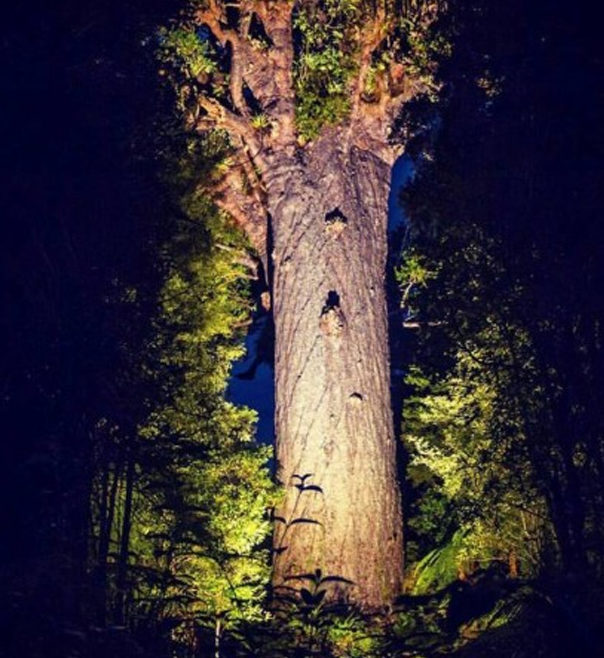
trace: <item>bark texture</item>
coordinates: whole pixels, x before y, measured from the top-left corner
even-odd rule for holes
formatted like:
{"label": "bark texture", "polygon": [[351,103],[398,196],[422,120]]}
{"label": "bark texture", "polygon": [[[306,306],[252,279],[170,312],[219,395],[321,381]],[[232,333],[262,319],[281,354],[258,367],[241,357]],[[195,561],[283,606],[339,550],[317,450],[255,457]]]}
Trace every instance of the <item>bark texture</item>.
{"label": "bark texture", "polygon": [[[344,46],[355,63],[348,78],[349,112],[336,125],[325,125],[311,141],[297,132],[294,74],[302,34],[299,29],[295,40],[295,15],[304,11],[304,1],[241,0],[236,6],[219,0],[205,0],[189,19],[193,25],[207,29],[229,61],[228,92],[220,72],[190,80],[177,90],[188,106],[184,119],[190,130],[202,133],[217,129],[228,132],[233,150],[230,165],[219,180],[202,182],[218,206],[230,214],[247,233],[269,277],[276,334],[276,416],[278,476],[285,489],[283,504],[275,513],[274,587],[313,588],[307,576],[319,570],[328,598],[351,601],[368,609],[383,609],[402,589],[402,524],[391,411],[385,282],[387,206],[391,165],[402,152],[405,132],[397,129],[399,140],[393,140],[393,130],[405,104],[428,90],[425,76],[416,76],[395,40],[401,29],[398,3],[359,3],[357,18],[347,18]],[[405,17],[423,34],[438,16],[439,2],[405,3]],[[258,47],[252,24],[262,25],[264,46]],[[314,19],[327,20],[320,10]],[[262,305],[269,307],[267,292]],[[373,66],[379,56],[382,67]]]}
{"label": "bark texture", "polygon": [[331,598],[353,601],[373,610],[392,600],[402,590],[402,524],[389,389],[389,363],[385,285],[387,203],[391,164],[356,146],[348,148],[342,134],[335,131],[318,142],[302,163],[284,161],[271,180],[268,189],[273,231],[276,409],[278,478],[285,487],[285,499],[276,516],[274,586],[309,587],[300,576],[321,568],[322,576],[339,577],[351,582],[332,580],[326,588]]}

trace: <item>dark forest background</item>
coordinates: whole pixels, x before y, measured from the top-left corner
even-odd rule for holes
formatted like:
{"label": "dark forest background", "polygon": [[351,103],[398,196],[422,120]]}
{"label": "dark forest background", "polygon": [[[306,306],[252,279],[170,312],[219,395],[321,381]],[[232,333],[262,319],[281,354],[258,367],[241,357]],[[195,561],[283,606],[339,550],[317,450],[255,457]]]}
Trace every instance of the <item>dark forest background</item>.
{"label": "dark forest background", "polygon": [[[230,265],[211,250],[216,241],[239,253],[244,247],[232,230],[209,216],[200,234],[192,229],[174,200],[186,185],[186,174],[165,174],[176,158],[166,157],[167,143],[174,145],[170,97],[153,56],[154,30],[177,12],[173,2],[62,2],[53,7],[30,3],[9,9],[0,44],[3,61],[1,303],[0,440],[0,656],[68,656],[203,655],[221,624],[233,631],[223,655],[261,655],[269,631],[258,602],[267,566],[233,565],[233,550],[249,558],[251,538],[262,534],[266,520],[252,522],[247,536],[226,538],[203,525],[213,494],[224,491],[222,475],[187,471],[186,462],[214,458],[249,476],[240,485],[256,486],[261,505],[273,497],[263,449],[240,449],[238,438],[218,449],[214,438],[229,432],[250,433],[254,418],[231,410],[222,398],[230,361],[238,356],[255,290],[241,283],[221,291],[216,308],[187,298],[191,311],[211,319],[200,330],[209,368],[189,404],[211,422],[204,445],[149,438],[186,435],[185,420],[164,414],[191,356],[175,353],[170,336],[196,322],[165,300],[183,263],[196,262],[199,290]],[[536,655],[601,654],[604,494],[602,303],[604,238],[602,227],[603,65],[597,22],[592,12],[570,4],[514,2],[453,3],[449,23],[454,54],[442,64],[443,93],[439,103],[410,108],[411,152],[418,173],[402,195],[409,219],[397,270],[403,305],[395,342],[403,352],[407,475],[406,483],[408,559],[424,567],[409,577],[419,601],[401,600],[402,618],[433,635],[423,649],[401,619],[393,624],[398,637],[381,655],[434,655],[460,625],[504,600],[524,610],[503,633],[504,641],[485,633],[489,645],[457,650],[464,655]],[[298,626],[283,633],[293,655],[379,655],[366,649],[316,649],[324,628],[305,611]],[[442,611],[440,592],[467,591],[473,573],[481,595],[476,611],[470,596],[457,611]],[[447,459],[457,446],[483,480],[447,479]],[[206,547],[218,570],[204,563],[183,571],[173,566],[193,544]],[[238,595],[229,594],[223,573],[242,575]],[[361,638],[361,621],[354,619],[338,636]],[[471,545],[481,545],[488,563],[478,564]],[[512,516],[513,507],[523,506],[528,516]],[[230,627],[229,605],[238,607]],[[433,620],[443,613],[446,629]],[[493,574],[501,563],[506,576]]]}

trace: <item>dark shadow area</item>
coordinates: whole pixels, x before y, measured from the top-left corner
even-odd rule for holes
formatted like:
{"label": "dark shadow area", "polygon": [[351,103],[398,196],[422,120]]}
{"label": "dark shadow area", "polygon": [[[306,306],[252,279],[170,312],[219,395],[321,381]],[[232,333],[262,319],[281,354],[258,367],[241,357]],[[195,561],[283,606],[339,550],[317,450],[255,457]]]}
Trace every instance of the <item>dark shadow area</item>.
{"label": "dark shadow area", "polygon": [[[98,612],[101,589],[93,586],[98,574],[88,571],[90,487],[104,416],[108,411],[128,437],[141,420],[140,399],[122,373],[135,363],[146,338],[147,319],[154,313],[162,276],[157,267],[157,247],[171,231],[170,211],[158,191],[156,162],[147,156],[152,149],[155,117],[165,102],[157,83],[156,66],[150,66],[144,40],[172,9],[167,2],[67,2],[12,6],[5,12],[2,48],[4,97],[2,131],[2,236],[0,240],[0,343],[1,347],[0,408],[3,436],[0,445],[1,540],[0,545],[0,655],[9,658],[45,658],[159,655],[165,648],[158,636],[155,648],[143,637],[135,639],[122,628],[106,628]],[[113,554],[121,549],[112,543]]]}
{"label": "dark shadow area", "polygon": [[328,224],[332,224],[336,222],[347,223],[347,219],[344,215],[339,208],[335,208],[335,209],[325,214],[325,222]]}
{"label": "dark shadow area", "polygon": [[323,314],[327,313],[330,309],[338,308],[340,305],[340,299],[339,295],[336,290],[328,291],[327,297],[323,306],[322,313]]}
{"label": "dark shadow area", "polygon": [[[256,309],[252,316],[252,321],[245,340],[246,350],[245,358],[234,364],[227,392],[227,398],[236,404],[244,405],[256,410],[258,414],[257,437],[260,442],[273,445],[275,436],[274,419],[274,353],[275,341],[272,311],[272,301],[269,296],[269,308],[264,308],[263,296],[269,295],[272,289],[273,271],[273,259],[267,257],[267,272],[260,260],[258,277],[252,284],[252,297],[256,302]],[[271,254],[273,250],[272,221],[269,215],[268,222],[266,254]]]}
{"label": "dark shadow area", "polygon": [[405,457],[400,439],[404,390],[404,363],[408,358],[409,338],[403,329],[404,312],[401,306],[402,290],[395,277],[395,269],[399,265],[408,229],[407,222],[401,200],[402,192],[407,184],[413,179],[414,167],[411,157],[406,154],[398,159],[392,169],[390,193],[388,203],[388,251],[386,275],[386,298],[387,302],[390,358],[390,387],[392,399],[392,415],[398,455],[397,462],[401,487],[405,479]]}
{"label": "dark shadow area", "polygon": [[227,393],[227,398],[236,404],[244,405],[256,410],[258,414],[257,437],[263,443],[272,444],[274,440],[274,374],[273,365],[274,343],[274,333],[272,317],[268,312],[256,312],[246,339],[246,357],[234,365]]}

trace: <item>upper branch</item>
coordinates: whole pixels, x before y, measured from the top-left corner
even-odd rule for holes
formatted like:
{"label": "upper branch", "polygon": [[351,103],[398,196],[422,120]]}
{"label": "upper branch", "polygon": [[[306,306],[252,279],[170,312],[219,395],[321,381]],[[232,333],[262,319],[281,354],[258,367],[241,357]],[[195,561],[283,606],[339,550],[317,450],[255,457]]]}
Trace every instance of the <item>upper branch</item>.
{"label": "upper branch", "polygon": [[444,9],[444,3],[419,1],[403,20],[390,3],[385,2],[376,9],[371,19],[359,28],[358,37],[357,74],[352,78],[351,91],[350,139],[363,147],[377,151],[391,152],[389,158],[397,157],[403,145],[394,145],[390,138],[391,130],[404,105],[414,98],[426,93],[432,97],[440,87],[433,77],[438,64],[437,50],[441,42],[430,32],[435,22]]}
{"label": "upper branch", "polygon": [[217,206],[232,216],[236,223],[244,230],[266,268],[267,248],[267,217],[266,206],[262,191],[258,186],[245,162],[243,155],[216,184],[211,188],[210,193]]}
{"label": "upper branch", "polygon": [[223,47],[229,39],[236,35],[235,31],[223,25],[226,19],[223,6],[216,0],[208,0],[208,6],[196,12],[195,17],[198,23],[208,25],[214,35]]}
{"label": "upper branch", "polygon": [[[236,25],[228,20],[224,4],[216,0],[207,0],[206,6],[194,13],[194,20],[199,25],[206,25],[223,48],[230,47],[229,77],[229,109],[218,101],[205,98],[199,102],[208,115],[202,118],[201,126],[207,124],[208,118],[231,133],[237,133],[255,154],[259,154],[263,146],[277,145],[282,146],[295,140],[294,116],[295,109],[292,79],[293,52],[292,29],[292,0],[276,3],[263,0],[243,0],[239,5],[239,17]],[[260,21],[270,42],[265,48],[260,48],[250,37],[250,28],[254,15]],[[259,131],[254,126],[254,101],[266,116],[266,130]],[[245,86],[251,93],[252,99],[246,97]]]}
{"label": "upper branch", "polygon": [[[255,79],[257,87],[264,86],[266,93],[264,100],[266,108],[276,124],[273,136],[277,144],[283,147],[295,144],[295,97],[292,73],[294,60],[294,50],[292,24],[292,14],[294,6],[294,0],[284,0],[280,2],[269,2],[265,0],[255,0],[254,7],[255,12],[261,22],[271,42],[266,58],[267,69],[272,77],[269,85],[258,84],[259,80]],[[248,78],[252,82],[256,76],[253,72]]]}
{"label": "upper branch", "polygon": [[256,130],[248,119],[232,112],[223,104],[216,99],[201,94],[198,99],[199,105],[207,113],[196,121],[195,128],[200,131],[214,128],[223,129],[229,134],[236,149],[248,150],[250,156],[254,164],[262,173],[266,167],[262,152],[262,145]]}
{"label": "upper branch", "polygon": [[208,6],[204,9],[199,10],[196,14],[196,21],[200,24],[204,24],[208,26],[222,47],[231,46],[231,59],[229,83],[229,89],[232,103],[237,112],[246,118],[251,114],[243,96],[243,78],[242,74],[244,65],[240,37],[236,29],[226,27],[226,18],[223,6],[216,0],[208,0]]}
{"label": "upper branch", "polygon": [[386,13],[384,7],[380,5],[373,20],[369,22],[361,29],[360,38],[361,47],[359,59],[358,74],[354,79],[353,90],[352,115],[353,121],[358,118],[360,112],[362,96],[367,84],[367,80],[371,67],[373,54],[383,41],[388,33],[388,27],[386,19]]}

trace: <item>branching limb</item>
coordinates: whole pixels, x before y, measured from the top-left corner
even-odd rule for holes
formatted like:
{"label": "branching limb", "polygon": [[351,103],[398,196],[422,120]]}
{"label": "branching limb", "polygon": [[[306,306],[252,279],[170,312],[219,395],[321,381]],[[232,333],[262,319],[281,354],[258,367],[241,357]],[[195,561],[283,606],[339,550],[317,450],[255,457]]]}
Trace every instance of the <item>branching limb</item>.
{"label": "branching limb", "polygon": [[436,321],[430,322],[432,321],[424,322],[408,320],[402,323],[403,328],[408,329],[420,329],[424,327],[435,327],[442,326],[445,322]]}
{"label": "branching limb", "polygon": [[198,131],[202,131],[214,128],[222,129],[228,132],[231,137],[235,147],[242,143],[247,150],[255,166],[262,172],[266,168],[262,155],[262,146],[257,132],[250,121],[232,112],[216,99],[201,95],[198,100],[199,104],[206,114],[198,119],[195,126]]}
{"label": "branching limb", "polygon": [[245,165],[241,162],[237,162],[221,180],[212,187],[210,193],[217,206],[229,214],[248,236],[263,263],[266,269],[267,216],[265,204],[257,190],[250,186],[250,182],[247,178]]}
{"label": "branching limb", "polygon": [[229,89],[233,106],[242,117],[249,117],[250,112],[243,96],[243,71],[244,65],[241,38],[236,30],[225,26],[226,18],[223,6],[216,0],[208,0],[208,6],[204,9],[199,10],[195,15],[196,21],[200,25],[204,24],[208,26],[222,47],[226,47],[228,43],[231,48],[231,63],[229,81]]}
{"label": "branching limb", "polygon": [[[268,68],[272,75],[272,87],[264,86],[264,92],[263,103],[276,123],[274,138],[278,145],[283,146],[295,143],[295,98],[292,74],[294,58],[294,51],[292,27],[292,15],[294,4],[294,0],[284,0],[279,2],[258,1],[254,3],[255,11],[272,43],[271,47],[266,55]],[[254,85],[258,90],[262,86],[253,73],[249,76],[250,88]]]}
{"label": "branching limb", "polygon": [[226,19],[223,6],[216,0],[208,0],[208,6],[196,12],[195,17],[197,24],[202,25],[204,24],[208,26],[220,44],[224,47],[229,40],[237,36],[235,30],[222,26]]}
{"label": "branching limb", "polygon": [[353,122],[359,116],[360,112],[362,96],[367,84],[367,80],[371,67],[373,54],[384,40],[388,32],[388,24],[384,7],[380,6],[377,11],[374,19],[361,29],[359,38],[361,45],[358,73],[354,80],[353,87],[353,93],[352,116]]}
{"label": "branching limb", "polygon": [[256,280],[258,279],[258,261],[255,259],[248,253],[239,249],[235,249],[232,247],[218,243],[214,245],[219,250],[227,252],[233,255],[233,262],[234,262],[244,267],[248,270],[248,278]]}
{"label": "branching limb", "polygon": [[[195,13],[195,23],[208,27],[222,47],[230,46],[229,94],[230,100],[228,108],[217,100],[206,97],[199,101],[206,113],[198,123],[198,129],[206,129],[211,123],[242,139],[252,156],[254,164],[260,171],[264,171],[264,164],[261,160],[261,152],[293,142],[295,138],[294,118],[295,112],[292,78],[293,52],[292,31],[291,27],[293,0],[278,3],[261,0],[245,0],[239,4],[240,15],[237,27],[229,26],[224,4],[216,0],[207,0],[206,6]],[[266,116],[270,130],[256,130],[249,102],[244,93],[246,85]],[[263,25],[271,45],[266,49],[259,49],[249,37],[252,18],[254,14]]]}

